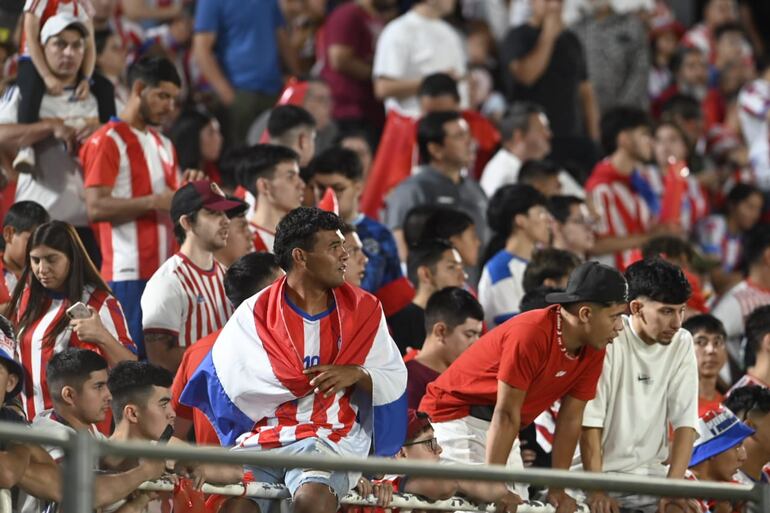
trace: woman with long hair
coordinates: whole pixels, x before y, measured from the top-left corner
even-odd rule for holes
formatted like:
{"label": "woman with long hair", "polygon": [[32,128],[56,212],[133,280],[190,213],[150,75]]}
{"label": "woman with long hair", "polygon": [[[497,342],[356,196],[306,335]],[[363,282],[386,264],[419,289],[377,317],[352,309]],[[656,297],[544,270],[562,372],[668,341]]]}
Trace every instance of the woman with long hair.
{"label": "woman with long hair", "polygon": [[212,114],[190,109],[181,113],[170,130],[169,134],[177,151],[177,155],[180,169],[197,169],[203,171],[212,182],[222,185],[222,179],[219,167],[219,162],[223,147],[223,138],[218,121]]}
{"label": "woman with long hair", "polygon": [[[47,390],[46,365],[53,355],[70,347],[89,349],[99,353],[113,366],[123,360],[135,360],[135,346],[130,338],[124,314],[121,307],[89,258],[73,226],[63,221],[52,221],[39,226],[29,238],[24,270],[14,291],[8,310],[15,320],[17,332],[17,349],[25,372],[24,395],[25,409],[31,422],[37,414],[53,407]],[[88,311],[71,320],[67,313],[67,309],[81,301]]]}

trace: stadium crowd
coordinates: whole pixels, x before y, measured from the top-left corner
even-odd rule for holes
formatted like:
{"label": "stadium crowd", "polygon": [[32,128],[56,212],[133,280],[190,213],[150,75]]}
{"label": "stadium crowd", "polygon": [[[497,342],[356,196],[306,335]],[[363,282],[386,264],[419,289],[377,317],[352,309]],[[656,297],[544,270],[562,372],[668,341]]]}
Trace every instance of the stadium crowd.
{"label": "stadium crowd", "polygon": [[[0,420],[65,432],[88,431],[94,438],[208,445],[285,454],[380,456],[440,462],[538,467],[742,484],[770,483],[770,2],[748,0],[9,0],[0,4]],[[571,513],[583,502],[594,513],[758,512],[754,504],[532,487],[522,483],[489,483],[293,468],[264,468],[106,457],[95,466],[94,506],[107,513],[152,511],[246,513],[278,510],[276,500],[202,496],[202,483],[272,482],[289,488],[292,511],[334,513],[349,490],[376,497],[381,509],[400,491],[437,499],[460,495],[509,513],[531,497]],[[14,512],[54,511],[62,499],[62,449],[8,441],[0,443],[0,489],[10,490]],[[176,481],[174,494],[139,491],[139,484],[165,476]]]}

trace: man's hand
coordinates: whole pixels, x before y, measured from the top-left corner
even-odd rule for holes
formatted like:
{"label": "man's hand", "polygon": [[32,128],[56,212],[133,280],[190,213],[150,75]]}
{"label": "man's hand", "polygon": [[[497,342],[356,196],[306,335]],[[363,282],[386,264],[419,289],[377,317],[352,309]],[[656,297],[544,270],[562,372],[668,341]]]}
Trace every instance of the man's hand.
{"label": "man's hand", "polygon": [[554,489],[549,491],[546,499],[548,504],[550,504],[555,507],[557,513],[574,513],[577,509],[577,502],[563,490]]}
{"label": "man's hand", "polygon": [[85,78],[79,82],[75,90],[74,95],[77,100],[82,101],[87,99],[90,92],[90,87],[89,80]]}
{"label": "man's hand", "polygon": [[71,327],[80,340],[90,343],[97,344],[103,343],[105,339],[111,336],[102,323],[95,309],[89,306],[88,308],[91,313],[91,317],[84,319],[75,319],[70,322]]}
{"label": "man's hand", "polygon": [[204,180],[208,179],[207,175],[203,171],[195,169],[186,169],[182,174],[180,184],[183,185],[189,182],[193,181]]}
{"label": "man's hand", "polygon": [[546,4],[546,11],[542,27],[543,34],[555,40],[563,30],[562,11],[562,4],[561,0],[548,0]]}
{"label": "man's hand", "polygon": [[495,501],[495,513],[516,513],[518,506],[524,502],[519,495],[508,490],[506,493]]}
{"label": "man's hand", "polygon": [[47,74],[42,77],[44,81],[48,94],[53,96],[57,96],[62,94],[64,89],[64,83],[52,74]]}
{"label": "man's hand", "polygon": [[366,498],[373,494],[377,499],[377,507],[385,508],[390,504],[393,494],[393,488],[392,483],[387,482],[374,484],[364,477],[361,477],[356,485],[355,489],[358,494],[364,498]]}
{"label": "man's hand", "polygon": [[658,513],[703,513],[698,501],[694,499],[678,498],[661,498],[659,502],[658,509]]}
{"label": "man's hand", "polygon": [[159,459],[143,459],[139,461],[139,466],[146,474],[145,480],[148,481],[159,479],[166,473],[166,464],[165,460]]}
{"label": "man's hand", "polygon": [[48,126],[52,133],[53,137],[62,141],[67,145],[68,152],[71,152],[75,142],[76,134],[75,129],[65,124],[62,119],[56,118],[47,118],[43,120]]}
{"label": "man's hand", "polygon": [[316,375],[310,381],[310,385],[315,387],[315,393],[323,393],[325,398],[335,394],[368,378],[368,374],[360,367],[355,365],[319,365],[314,367],[304,370],[304,374],[309,375]]}
{"label": "man's hand", "polygon": [[174,190],[168,190],[168,189],[161,193],[153,195],[153,207],[155,210],[170,211],[171,202],[175,192]]}
{"label": "man's hand", "polygon": [[589,494],[586,500],[586,504],[589,506],[591,513],[619,513],[620,511],[619,504],[617,500],[610,497],[604,492],[594,492]]}

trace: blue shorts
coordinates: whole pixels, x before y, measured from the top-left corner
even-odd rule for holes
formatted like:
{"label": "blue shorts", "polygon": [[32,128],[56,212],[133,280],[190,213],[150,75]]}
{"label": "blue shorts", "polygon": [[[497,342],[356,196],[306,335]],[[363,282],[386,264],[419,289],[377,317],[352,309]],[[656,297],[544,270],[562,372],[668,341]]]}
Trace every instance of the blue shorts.
{"label": "blue shorts", "polygon": [[[336,496],[338,500],[346,495],[351,490],[349,472],[292,468],[275,468],[246,466],[246,470],[252,472],[255,481],[273,484],[285,484],[292,497],[301,486],[307,483],[318,483],[327,485]],[[328,443],[318,438],[306,438],[286,446],[265,451],[272,454],[311,455],[327,456],[325,455],[340,456],[339,451]],[[269,499],[251,498],[259,507],[261,513],[269,513],[272,507],[277,508],[279,502]]]}
{"label": "blue shorts", "polygon": [[113,281],[108,283],[113,292],[113,295],[117,298],[123,309],[126,319],[130,335],[137,348],[137,355],[140,360],[146,360],[146,353],[143,341],[142,321],[141,298],[147,284],[148,280],[131,280],[129,281]]}

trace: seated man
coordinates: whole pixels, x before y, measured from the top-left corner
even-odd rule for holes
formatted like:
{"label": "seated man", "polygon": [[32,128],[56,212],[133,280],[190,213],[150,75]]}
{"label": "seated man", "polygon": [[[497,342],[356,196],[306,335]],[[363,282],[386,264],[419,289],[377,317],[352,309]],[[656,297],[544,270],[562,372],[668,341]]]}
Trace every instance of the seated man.
{"label": "seated man", "polygon": [[[203,361],[182,394],[181,403],[202,409],[213,422],[223,446],[238,444],[238,450],[269,451],[278,454],[312,454],[366,457],[373,442],[375,455],[394,455],[403,443],[406,425],[406,369],[388,330],[378,299],[344,281],[348,256],[341,231],[343,222],[337,215],[314,208],[301,207],[288,213],[277,226],[274,253],[287,275],[242,304],[228,322],[210,353]],[[253,468],[256,481],[285,484],[291,494],[294,512],[337,513],[339,499],[355,486],[361,474],[296,468]],[[269,501],[260,498],[256,501],[263,513],[269,510]]]}
{"label": "seated man", "polygon": [[732,411],[749,427],[755,430],[755,434],[743,440],[746,453],[746,459],[735,476],[736,481],[752,485],[758,483],[767,485],[770,481],[770,470],[767,466],[770,462],[770,409],[770,390],[756,386],[747,386],[734,390],[724,402],[724,406]]}
{"label": "seated man", "polygon": [[719,372],[727,361],[726,340],[726,335],[724,327],[720,321],[711,315],[707,314],[701,314],[690,318],[681,326],[692,334],[698,368],[698,413],[701,417],[706,411],[718,408],[724,399],[724,395],[718,390],[718,384]]}
{"label": "seated man", "polygon": [[770,388],[770,305],[765,305],[756,308],[749,314],[745,321],[745,344],[744,355],[745,373],[733,386],[728,392],[728,397],[734,389],[752,385],[759,386],[765,388]]}
{"label": "seated man", "polygon": [[476,299],[467,291],[457,287],[446,287],[432,295],[428,301],[425,312],[425,328],[428,333],[420,351],[406,365],[408,375],[407,388],[409,408],[417,409],[428,384],[435,380],[443,372],[468,348],[481,336],[483,323],[483,309]]}
{"label": "seated man", "polygon": [[[557,288],[564,288],[572,271],[581,263],[579,258],[574,254],[568,251],[552,248],[545,248],[536,251],[525,267],[522,283],[525,295],[542,286]],[[523,311],[520,304],[519,309]]]}

